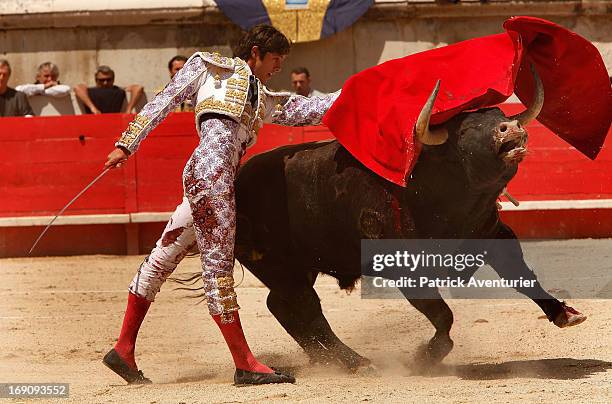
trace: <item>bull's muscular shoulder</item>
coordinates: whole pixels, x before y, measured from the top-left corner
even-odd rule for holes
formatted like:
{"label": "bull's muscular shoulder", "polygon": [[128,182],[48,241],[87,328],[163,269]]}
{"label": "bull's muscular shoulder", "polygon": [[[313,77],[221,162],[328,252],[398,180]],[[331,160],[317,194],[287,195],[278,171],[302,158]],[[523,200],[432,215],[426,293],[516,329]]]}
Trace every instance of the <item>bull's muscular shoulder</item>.
{"label": "bull's muscular shoulder", "polygon": [[308,143],[299,148],[295,148],[293,153],[285,158],[285,166],[286,182],[289,189],[294,188],[295,195],[303,192],[305,196],[324,193],[325,197],[335,197],[324,190],[330,187],[334,188],[347,186],[351,184],[360,183],[367,177],[371,176],[368,170],[363,170],[363,166],[342,146],[336,140]]}
{"label": "bull's muscular shoulder", "polygon": [[203,59],[206,63],[222,68],[229,70],[234,70],[236,64],[236,60],[232,58],[222,56],[216,52],[197,52],[191,57],[197,56]]}
{"label": "bull's muscular shoulder", "polygon": [[292,154],[286,157],[286,171],[288,175],[294,174],[298,178],[302,177],[305,172],[310,172],[317,171],[327,164],[334,162],[336,154],[343,148],[337,141],[327,141],[314,142],[306,143],[294,148]]}

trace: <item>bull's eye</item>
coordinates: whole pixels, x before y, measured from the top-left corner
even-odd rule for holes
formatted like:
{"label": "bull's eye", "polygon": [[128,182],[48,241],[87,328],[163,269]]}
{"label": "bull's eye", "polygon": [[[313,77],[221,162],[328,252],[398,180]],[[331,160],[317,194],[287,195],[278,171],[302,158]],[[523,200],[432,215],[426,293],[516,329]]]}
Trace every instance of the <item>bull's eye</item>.
{"label": "bull's eye", "polygon": [[506,132],[506,131],[508,128],[506,124],[501,124],[500,127],[500,132]]}

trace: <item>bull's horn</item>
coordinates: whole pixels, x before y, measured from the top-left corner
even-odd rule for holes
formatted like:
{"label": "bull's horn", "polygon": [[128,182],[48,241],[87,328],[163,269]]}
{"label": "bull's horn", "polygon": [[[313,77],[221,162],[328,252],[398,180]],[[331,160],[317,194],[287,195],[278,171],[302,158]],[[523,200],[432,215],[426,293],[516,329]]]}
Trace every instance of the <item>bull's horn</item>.
{"label": "bull's horn", "polygon": [[508,119],[512,120],[517,120],[523,126],[525,126],[538,116],[543,106],[544,102],[544,91],[542,83],[533,63],[531,63],[530,68],[534,78],[535,86],[535,92],[532,103],[531,107],[519,114],[513,116]]}
{"label": "bull's horn", "polygon": [[440,80],[438,80],[433,90],[426,103],[422,109],[415,125],[415,135],[417,140],[423,144],[428,145],[440,145],[446,142],[448,138],[448,133],[445,128],[441,128],[432,131],[429,127],[429,123],[433,108],[434,103],[438,93],[440,85]]}

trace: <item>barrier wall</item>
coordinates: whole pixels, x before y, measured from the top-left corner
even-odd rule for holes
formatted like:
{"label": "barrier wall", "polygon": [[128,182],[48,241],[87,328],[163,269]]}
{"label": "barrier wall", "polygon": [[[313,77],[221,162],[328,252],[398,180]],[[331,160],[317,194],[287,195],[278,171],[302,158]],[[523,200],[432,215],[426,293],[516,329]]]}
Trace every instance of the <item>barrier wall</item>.
{"label": "barrier wall", "polygon": [[[0,256],[22,256],[51,217],[100,172],[113,143],[133,116],[124,114],[0,119]],[[197,141],[192,113],[176,113],[167,118],[146,140],[138,151],[123,168],[111,171],[69,208],[37,248],[35,255],[54,255],[92,253],[130,253],[145,252],[151,247],[169,214],[180,201],[182,192],[181,179],[182,169]],[[589,160],[536,122],[529,127],[529,154],[508,189],[523,204],[516,208],[505,202],[502,215],[521,237],[612,237],[612,150],[610,137],[596,161]],[[332,138],[325,127],[286,128],[267,124],[260,132],[257,144],[248,151],[247,157],[280,145]],[[521,105],[507,104],[503,107],[508,114],[521,110]]]}

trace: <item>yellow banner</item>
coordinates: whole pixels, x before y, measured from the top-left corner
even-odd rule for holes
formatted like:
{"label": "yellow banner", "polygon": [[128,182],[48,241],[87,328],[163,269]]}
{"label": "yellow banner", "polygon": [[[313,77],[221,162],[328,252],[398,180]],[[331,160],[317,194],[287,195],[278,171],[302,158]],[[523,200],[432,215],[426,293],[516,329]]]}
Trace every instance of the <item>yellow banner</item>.
{"label": "yellow banner", "polygon": [[312,41],[320,39],[324,16],[327,10],[330,0],[309,0],[304,8],[298,9],[287,7],[285,0],[262,0],[273,26],[283,32],[292,43]]}

